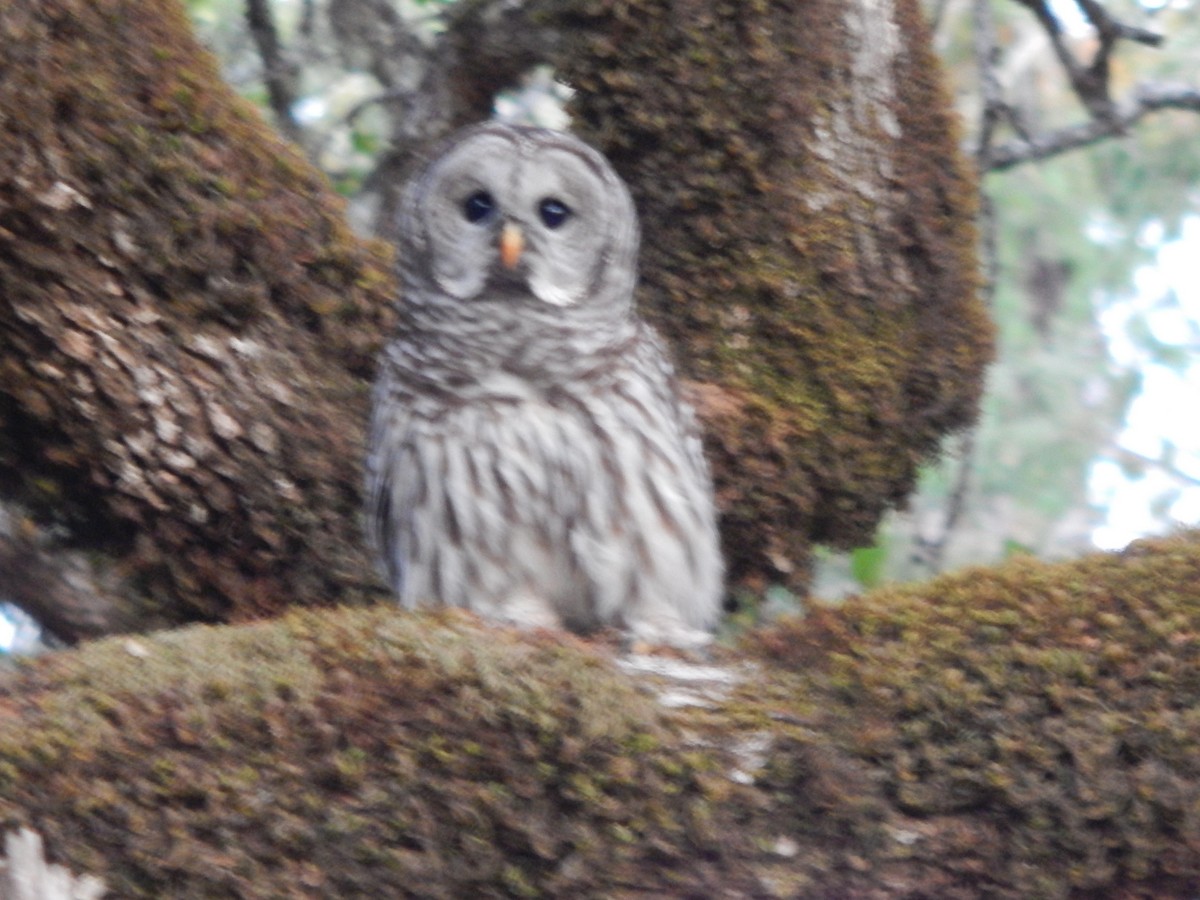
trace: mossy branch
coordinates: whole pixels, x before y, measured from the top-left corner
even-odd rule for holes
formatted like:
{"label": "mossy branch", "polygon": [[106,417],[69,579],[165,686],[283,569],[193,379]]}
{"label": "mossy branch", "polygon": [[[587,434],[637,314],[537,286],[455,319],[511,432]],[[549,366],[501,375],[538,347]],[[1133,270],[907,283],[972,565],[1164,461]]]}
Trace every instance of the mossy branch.
{"label": "mossy branch", "polygon": [[613,659],[609,650],[554,633],[522,634],[481,624],[466,614],[418,615],[393,609],[293,612],[270,624],[193,628],[146,638],[109,640],[26,664],[0,686],[0,825],[38,829],[62,863],[101,877],[119,897],[419,896],[904,897],[1190,897],[1200,879],[1200,535],[1190,533],[1054,566],[1028,559],[869,594],[753,633],[703,667]]}

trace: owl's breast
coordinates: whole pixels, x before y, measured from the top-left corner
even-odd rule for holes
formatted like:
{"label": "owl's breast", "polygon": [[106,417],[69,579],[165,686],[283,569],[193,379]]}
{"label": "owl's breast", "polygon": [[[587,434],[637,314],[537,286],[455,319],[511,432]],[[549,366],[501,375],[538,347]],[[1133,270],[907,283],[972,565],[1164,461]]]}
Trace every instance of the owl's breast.
{"label": "owl's breast", "polygon": [[467,383],[462,384],[458,389],[459,398],[468,402],[492,403],[496,402],[524,404],[529,403],[537,404],[544,400],[546,391],[529,378],[500,368],[495,368],[484,373]]}

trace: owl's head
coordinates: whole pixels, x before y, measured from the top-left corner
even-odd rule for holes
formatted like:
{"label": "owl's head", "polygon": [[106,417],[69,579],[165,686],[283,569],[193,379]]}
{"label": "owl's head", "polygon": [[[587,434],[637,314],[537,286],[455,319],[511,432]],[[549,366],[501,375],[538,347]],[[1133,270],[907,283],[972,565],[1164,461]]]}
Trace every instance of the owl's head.
{"label": "owl's head", "polygon": [[632,302],[638,244],[637,217],[628,190],[602,155],[567,133],[489,122],[462,130],[443,142],[428,165],[408,184],[400,210],[401,264],[417,286],[458,301],[531,299],[548,307],[628,309]]}

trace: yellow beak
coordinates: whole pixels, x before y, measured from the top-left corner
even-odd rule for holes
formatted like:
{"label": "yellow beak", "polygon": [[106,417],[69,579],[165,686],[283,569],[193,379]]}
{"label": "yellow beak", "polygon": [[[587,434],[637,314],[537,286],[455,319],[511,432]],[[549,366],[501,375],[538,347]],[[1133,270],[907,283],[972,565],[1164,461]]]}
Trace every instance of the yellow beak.
{"label": "yellow beak", "polygon": [[524,247],[524,240],[522,232],[517,225],[510,222],[504,224],[499,239],[500,259],[506,269],[515,269]]}

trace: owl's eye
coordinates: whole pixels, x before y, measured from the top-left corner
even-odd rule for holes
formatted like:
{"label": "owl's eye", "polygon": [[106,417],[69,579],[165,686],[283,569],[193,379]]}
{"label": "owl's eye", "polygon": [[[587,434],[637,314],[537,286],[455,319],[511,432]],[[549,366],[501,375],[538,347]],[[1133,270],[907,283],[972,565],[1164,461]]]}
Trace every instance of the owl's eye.
{"label": "owl's eye", "polygon": [[570,216],[573,211],[561,201],[555,198],[546,198],[540,202],[538,211],[542,221],[549,229],[555,229],[562,225]]}
{"label": "owl's eye", "polygon": [[488,192],[480,190],[471,195],[463,202],[463,213],[469,223],[478,223],[483,221],[491,216],[495,208],[494,200]]}

